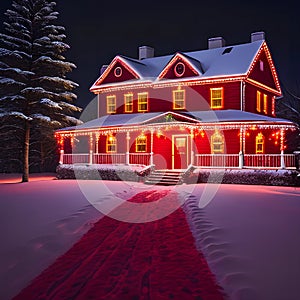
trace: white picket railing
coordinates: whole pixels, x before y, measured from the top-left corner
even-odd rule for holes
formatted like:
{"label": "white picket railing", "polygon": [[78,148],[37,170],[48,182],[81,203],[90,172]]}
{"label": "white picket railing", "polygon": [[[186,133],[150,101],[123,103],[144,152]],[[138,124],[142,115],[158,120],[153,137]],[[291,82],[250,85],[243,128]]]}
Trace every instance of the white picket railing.
{"label": "white picket railing", "polygon": [[96,153],[98,154],[93,154],[93,163],[96,164],[125,164],[126,160],[126,156],[125,153]]}
{"label": "white picket railing", "polygon": [[[244,157],[244,166],[246,167],[255,168],[259,167],[274,168],[281,168],[281,163],[282,155],[280,154],[245,154]],[[283,154],[284,163],[284,167],[288,168],[292,168],[295,167],[295,156],[292,154]]]}
{"label": "white picket railing", "polygon": [[234,168],[239,166],[239,155],[237,154],[197,154],[196,157],[195,161],[195,165],[199,167],[225,167]]}
{"label": "white picket railing", "polygon": [[150,153],[129,153],[129,163],[132,164],[147,165],[145,166],[150,165]]}
{"label": "white picket railing", "polygon": [[66,164],[86,163],[89,163],[89,154],[77,154],[74,153],[70,154],[63,154],[63,163]]}

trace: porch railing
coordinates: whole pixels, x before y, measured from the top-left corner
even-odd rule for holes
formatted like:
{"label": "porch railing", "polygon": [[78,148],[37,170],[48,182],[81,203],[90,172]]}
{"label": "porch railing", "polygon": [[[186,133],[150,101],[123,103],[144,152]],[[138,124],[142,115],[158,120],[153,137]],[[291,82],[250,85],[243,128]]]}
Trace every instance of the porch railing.
{"label": "porch railing", "polygon": [[96,164],[125,164],[126,160],[126,156],[125,153],[103,153],[99,154],[93,154],[93,163]]}
{"label": "porch railing", "polygon": [[129,153],[129,163],[132,164],[147,165],[145,166],[150,165],[150,153]]}
{"label": "porch railing", "polygon": [[89,163],[89,154],[77,154],[71,153],[73,154],[63,154],[63,163],[66,164],[86,163]]}
{"label": "porch railing", "polygon": [[239,154],[197,154],[196,157],[195,161],[195,165],[199,167],[225,167],[234,168],[239,166]]}
{"label": "porch railing", "polygon": [[[244,157],[244,166],[246,167],[250,167],[254,168],[258,167],[277,168],[281,168],[282,159],[282,155],[280,154],[245,154]],[[292,154],[283,154],[284,166],[287,168],[291,168],[295,167],[295,156]]]}

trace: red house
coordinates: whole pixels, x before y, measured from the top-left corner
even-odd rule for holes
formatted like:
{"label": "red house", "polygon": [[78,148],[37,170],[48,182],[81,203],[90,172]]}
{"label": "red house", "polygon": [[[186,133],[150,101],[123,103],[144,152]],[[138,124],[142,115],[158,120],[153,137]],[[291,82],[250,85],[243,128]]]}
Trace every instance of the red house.
{"label": "red house", "polygon": [[275,98],[281,95],[281,90],[273,61],[262,31],[251,34],[251,43],[227,46],[222,37],[208,39],[208,49],[190,52],[179,52],[170,55],[155,57],[153,48],[145,46],[139,48],[139,60],[119,55],[114,58],[109,65],[102,66],[101,75],[90,89],[98,98],[98,118],[78,126],[59,130],[56,135],[61,153],[60,164],[84,163],[95,164],[129,164],[154,165],[156,169],[185,169],[190,165],[198,167],[218,167],[239,168],[248,167],[277,168],[294,167],[294,154],[286,154],[286,131],[296,129],[296,125],[287,120],[275,117]]}

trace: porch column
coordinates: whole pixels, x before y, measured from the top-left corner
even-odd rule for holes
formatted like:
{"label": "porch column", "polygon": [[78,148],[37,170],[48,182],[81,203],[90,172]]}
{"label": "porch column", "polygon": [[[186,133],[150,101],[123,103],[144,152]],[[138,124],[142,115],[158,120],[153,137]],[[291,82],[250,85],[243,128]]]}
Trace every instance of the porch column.
{"label": "porch column", "polygon": [[61,149],[60,151],[60,155],[59,164],[63,164],[64,150],[65,149]]}
{"label": "porch column", "polygon": [[89,164],[93,164],[93,136],[91,133],[89,136]]}
{"label": "porch column", "polygon": [[98,132],[95,136],[95,140],[96,138],[95,143],[95,153],[98,154],[99,142],[100,135]]}
{"label": "porch column", "polygon": [[191,166],[194,165],[194,147],[193,149],[194,141],[194,129],[192,128],[190,132],[190,134],[191,144],[190,142],[191,151],[190,164]]}
{"label": "porch column", "polygon": [[281,169],[285,169],[284,152],[284,147],[285,149],[284,142],[285,134],[284,129],[281,129],[280,132],[280,148],[281,152],[280,157],[280,167]]}
{"label": "porch column", "polygon": [[244,128],[240,128],[240,143],[239,160],[239,165],[238,167],[242,169],[244,166],[244,160],[245,144],[245,130]]}
{"label": "porch column", "polygon": [[130,164],[130,152],[129,154],[130,150],[130,134],[128,131],[126,134],[126,151],[125,160],[125,164],[128,165]]}
{"label": "porch column", "polygon": [[153,154],[154,154],[153,151],[153,143],[154,135],[154,131],[155,130],[151,129],[151,134],[150,149],[150,164],[151,166],[154,165]]}

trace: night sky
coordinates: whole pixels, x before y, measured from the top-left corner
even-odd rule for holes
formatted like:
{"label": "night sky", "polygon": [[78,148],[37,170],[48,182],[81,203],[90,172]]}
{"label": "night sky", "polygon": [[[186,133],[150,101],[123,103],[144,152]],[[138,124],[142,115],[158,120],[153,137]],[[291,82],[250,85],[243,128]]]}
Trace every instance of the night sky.
{"label": "night sky", "polygon": [[[88,0],[80,1],[62,0],[57,2],[57,9],[60,13],[59,24],[65,26],[67,35],[67,43],[72,47],[66,54],[67,59],[77,64],[77,69],[68,76],[81,85],[76,91],[78,95],[78,105],[84,107],[95,97],[88,89],[99,75],[101,64],[109,64],[114,57],[119,54],[135,58],[138,56],[138,46],[147,45],[154,47],[156,56],[170,54],[179,51],[190,51],[207,49],[207,38],[221,36],[226,40],[226,45],[231,45],[249,42],[251,33],[257,31],[264,31],[266,35],[266,40],[271,52],[281,83],[288,88],[296,92],[297,86],[300,95],[300,80],[299,76],[300,64],[300,20],[296,5],[296,0],[281,1],[259,0],[245,1],[235,0],[227,1],[199,0],[171,1],[112,1]],[[11,0],[2,0],[0,9],[1,31],[5,10],[11,6]]]}

